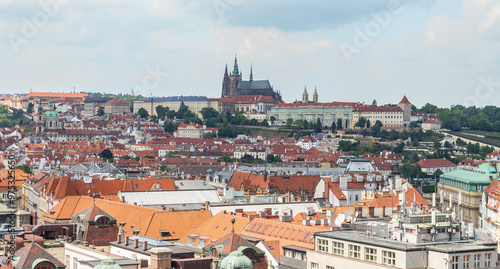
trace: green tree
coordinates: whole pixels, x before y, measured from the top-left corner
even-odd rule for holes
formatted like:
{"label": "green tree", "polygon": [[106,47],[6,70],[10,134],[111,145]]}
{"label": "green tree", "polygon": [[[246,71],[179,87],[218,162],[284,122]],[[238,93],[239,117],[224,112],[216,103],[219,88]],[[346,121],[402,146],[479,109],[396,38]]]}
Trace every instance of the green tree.
{"label": "green tree", "polygon": [[293,120],[292,118],[288,118],[286,121],[286,125],[290,127],[292,126],[294,121]]}
{"label": "green tree", "polygon": [[276,117],[274,116],[272,116],[270,117],[271,125],[274,125],[275,120],[276,122]]}
{"label": "green tree", "polygon": [[433,173],[433,177],[437,179],[441,177],[440,176],[444,173],[439,169],[438,169]]}
{"label": "green tree", "polygon": [[370,129],[369,128],[371,127],[371,123],[369,119],[367,119],[366,122],[366,128]]}
{"label": "green tree", "polygon": [[342,130],[343,129],[342,125],[343,127],[343,120],[340,118],[338,119],[337,120],[336,126],[338,130]]}
{"label": "green tree", "polygon": [[102,158],[108,161],[108,160],[113,159],[113,155],[111,151],[108,149],[103,150],[100,154],[101,158]]}
{"label": "green tree", "polygon": [[410,121],[410,128],[417,128],[418,127],[418,123],[416,121],[412,121],[411,123]]}
{"label": "green tree", "polygon": [[103,116],[105,114],[104,109],[104,107],[102,106],[100,106],[97,111],[97,116]]}
{"label": "green tree", "polygon": [[148,117],[149,115],[148,111],[144,108],[140,108],[138,111],[138,115],[140,115],[140,117],[144,119]]}
{"label": "green tree", "polygon": [[17,166],[14,168],[22,170],[24,172],[29,174],[33,174],[33,172],[30,166],[26,164],[21,165]]}
{"label": "green tree", "polygon": [[166,114],[169,110],[169,107],[164,107],[161,105],[160,105],[155,108],[156,110],[157,115],[159,119],[163,120],[165,118]]}
{"label": "green tree", "polygon": [[317,118],[316,125],[315,123],[315,128],[314,132],[317,133],[321,133],[322,131],[322,124],[320,118]]}
{"label": "green tree", "polygon": [[202,110],[200,112],[204,120],[210,119],[214,119],[219,115],[218,111],[211,107],[204,107],[206,108],[202,108]]}
{"label": "green tree", "polygon": [[28,105],[27,112],[29,114],[33,113],[34,109],[34,105],[33,103],[29,103]]}
{"label": "green tree", "polygon": [[166,117],[169,119],[174,119],[176,115],[176,111],[172,110],[168,110],[166,113]]}
{"label": "green tree", "polygon": [[336,129],[336,125],[335,122],[332,122],[331,129],[332,133],[335,133]]}
{"label": "green tree", "polygon": [[366,124],[366,118],[362,117],[360,117],[356,123],[355,125],[358,127],[363,128],[365,128]]}
{"label": "green tree", "polygon": [[453,146],[449,141],[445,141],[444,143],[444,147],[448,149],[454,148],[453,147]]}
{"label": "green tree", "polygon": [[268,119],[264,119],[260,124],[260,126],[267,127],[269,127],[269,124],[267,120]]}
{"label": "green tree", "polygon": [[165,121],[163,126],[166,133],[167,132],[171,134],[177,129],[177,126],[175,125],[170,121]]}

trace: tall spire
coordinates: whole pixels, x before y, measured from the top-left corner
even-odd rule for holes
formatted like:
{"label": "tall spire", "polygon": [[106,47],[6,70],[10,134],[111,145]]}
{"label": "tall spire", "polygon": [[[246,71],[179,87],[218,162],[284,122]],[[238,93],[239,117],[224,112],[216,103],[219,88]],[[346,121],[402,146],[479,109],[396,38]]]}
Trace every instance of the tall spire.
{"label": "tall spire", "polygon": [[227,64],[226,63],[224,76],[227,76],[228,74]]}
{"label": "tall spire", "polygon": [[235,53],[235,58],[234,65],[232,73],[232,75],[240,75],[238,68],[237,59],[237,57]]}
{"label": "tall spire", "polygon": [[250,79],[248,80],[253,81],[253,75],[252,64],[251,66],[250,75]]}

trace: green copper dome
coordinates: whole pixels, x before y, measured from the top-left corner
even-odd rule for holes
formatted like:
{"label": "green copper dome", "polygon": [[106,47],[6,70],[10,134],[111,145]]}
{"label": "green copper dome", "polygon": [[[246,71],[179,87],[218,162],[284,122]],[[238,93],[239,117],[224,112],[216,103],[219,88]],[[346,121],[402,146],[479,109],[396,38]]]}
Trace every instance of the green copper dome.
{"label": "green copper dome", "polygon": [[240,251],[232,251],[229,256],[225,257],[222,261],[220,267],[220,269],[253,269],[253,264],[251,260]]}
{"label": "green copper dome", "polygon": [[54,111],[45,111],[43,114],[44,117],[59,117],[59,113],[58,113]]}
{"label": "green copper dome", "polygon": [[102,260],[100,264],[94,267],[94,269],[121,269],[121,267],[117,264],[116,264],[114,260]]}

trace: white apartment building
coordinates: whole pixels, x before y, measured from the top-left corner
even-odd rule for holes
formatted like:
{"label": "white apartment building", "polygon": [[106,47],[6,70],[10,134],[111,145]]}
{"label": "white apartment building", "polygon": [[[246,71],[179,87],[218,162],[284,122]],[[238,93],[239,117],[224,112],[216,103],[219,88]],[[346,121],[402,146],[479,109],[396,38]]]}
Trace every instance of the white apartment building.
{"label": "white apartment building", "polygon": [[[404,216],[401,221],[393,224],[383,223],[369,223],[354,230],[341,230],[325,232],[315,234],[315,243],[314,250],[307,251],[307,269],[361,268],[420,268],[437,269],[496,268],[497,256],[497,243],[490,240],[477,240],[473,238],[474,231],[468,232],[462,228],[460,222],[455,220],[449,221],[446,214],[426,215],[409,215]],[[391,232],[391,225],[394,232]]]}

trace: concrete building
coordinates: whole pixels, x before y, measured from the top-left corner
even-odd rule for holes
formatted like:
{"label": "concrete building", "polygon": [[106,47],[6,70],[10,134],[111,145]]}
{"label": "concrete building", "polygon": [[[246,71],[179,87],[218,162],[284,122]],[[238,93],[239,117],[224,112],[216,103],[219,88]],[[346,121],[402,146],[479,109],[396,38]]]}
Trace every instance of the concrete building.
{"label": "concrete building", "polygon": [[447,173],[457,169],[457,165],[448,160],[444,158],[440,159],[425,159],[418,161],[419,166],[420,165],[422,172],[429,174],[427,175],[431,175],[438,170],[439,170],[443,173]]}
{"label": "concrete building", "polygon": [[314,234],[314,250],[307,250],[307,269],[360,268],[435,268],[452,269],[473,268],[492,268],[496,266],[497,258],[497,248],[496,243],[489,240],[478,239],[475,235],[474,229],[464,229],[459,220],[453,218],[446,214],[436,214],[435,210],[431,215],[424,215],[413,209],[403,211],[402,215],[396,217],[394,223],[369,222],[357,225],[356,230],[336,230]]}
{"label": "concrete building", "polygon": [[126,101],[112,100],[103,104],[104,108],[104,113],[109,114],[116,114],[129,113],[130,111],[130,103]]}
{"label": "concrete building", "polygon": [[336,102],[330,103],[283,103],[275,105],[268,113],[268,117],[274,116],[276,120],[286,122],[288,118],[294,121],[299,120],[306,120],[310,122],[316,123],[317,119],[319,118],[323,126],[330,126],[334,121],[337,125],[339,118],[342,122],[342,126],[337,126],[337,128],[349,128],[353,119],[353,109],[360,107],[364,107],[367,105],[360,103]]}
{"label": "concrete building", "polygon": [[191,138],[203,138],[204,134],[209,134],[213,132],[217,134],[219,129],[215,128],[208,128],[204,125],[196,124],[191,123],[193,124],[180,124],[177,129],[174,133],[174,137]]}
{"label": "concrete building", "polygon": [[159,106],[167,107],[171,110],[178,111],[182,103],[188,107],[194,114],[199,114],[202,109],[206,107],[211,107],[217,110],[218,108],[218,101],[212,101],[204,96],[172,96],[170,97],[158,97],[148,98],[144,100],[135,101],[133,107],[135,115],[140,108],[144,108],[151,115],[157,115],[156,111],[156,107]]}
{"label": "concrete building", "polygon": [[440,195],[441,207],[442,210],[449,208],[459,216],[461,220],[473,222],[475,227],[478,227],[479,221],[479,210],[484,190],[488,187],[493,180],[498,180],[499,176],[500,163],[483,163],[477,167],[469,170],[455,170],[441,175],[437,187],[437,191]]}
{"label": "concrete building", "polygon": [[433,130],[435,131],[441,129],[441,123],[435,120],[431,119],[428,120],[422,123],[422,126],[421,126],[424,131]]}

